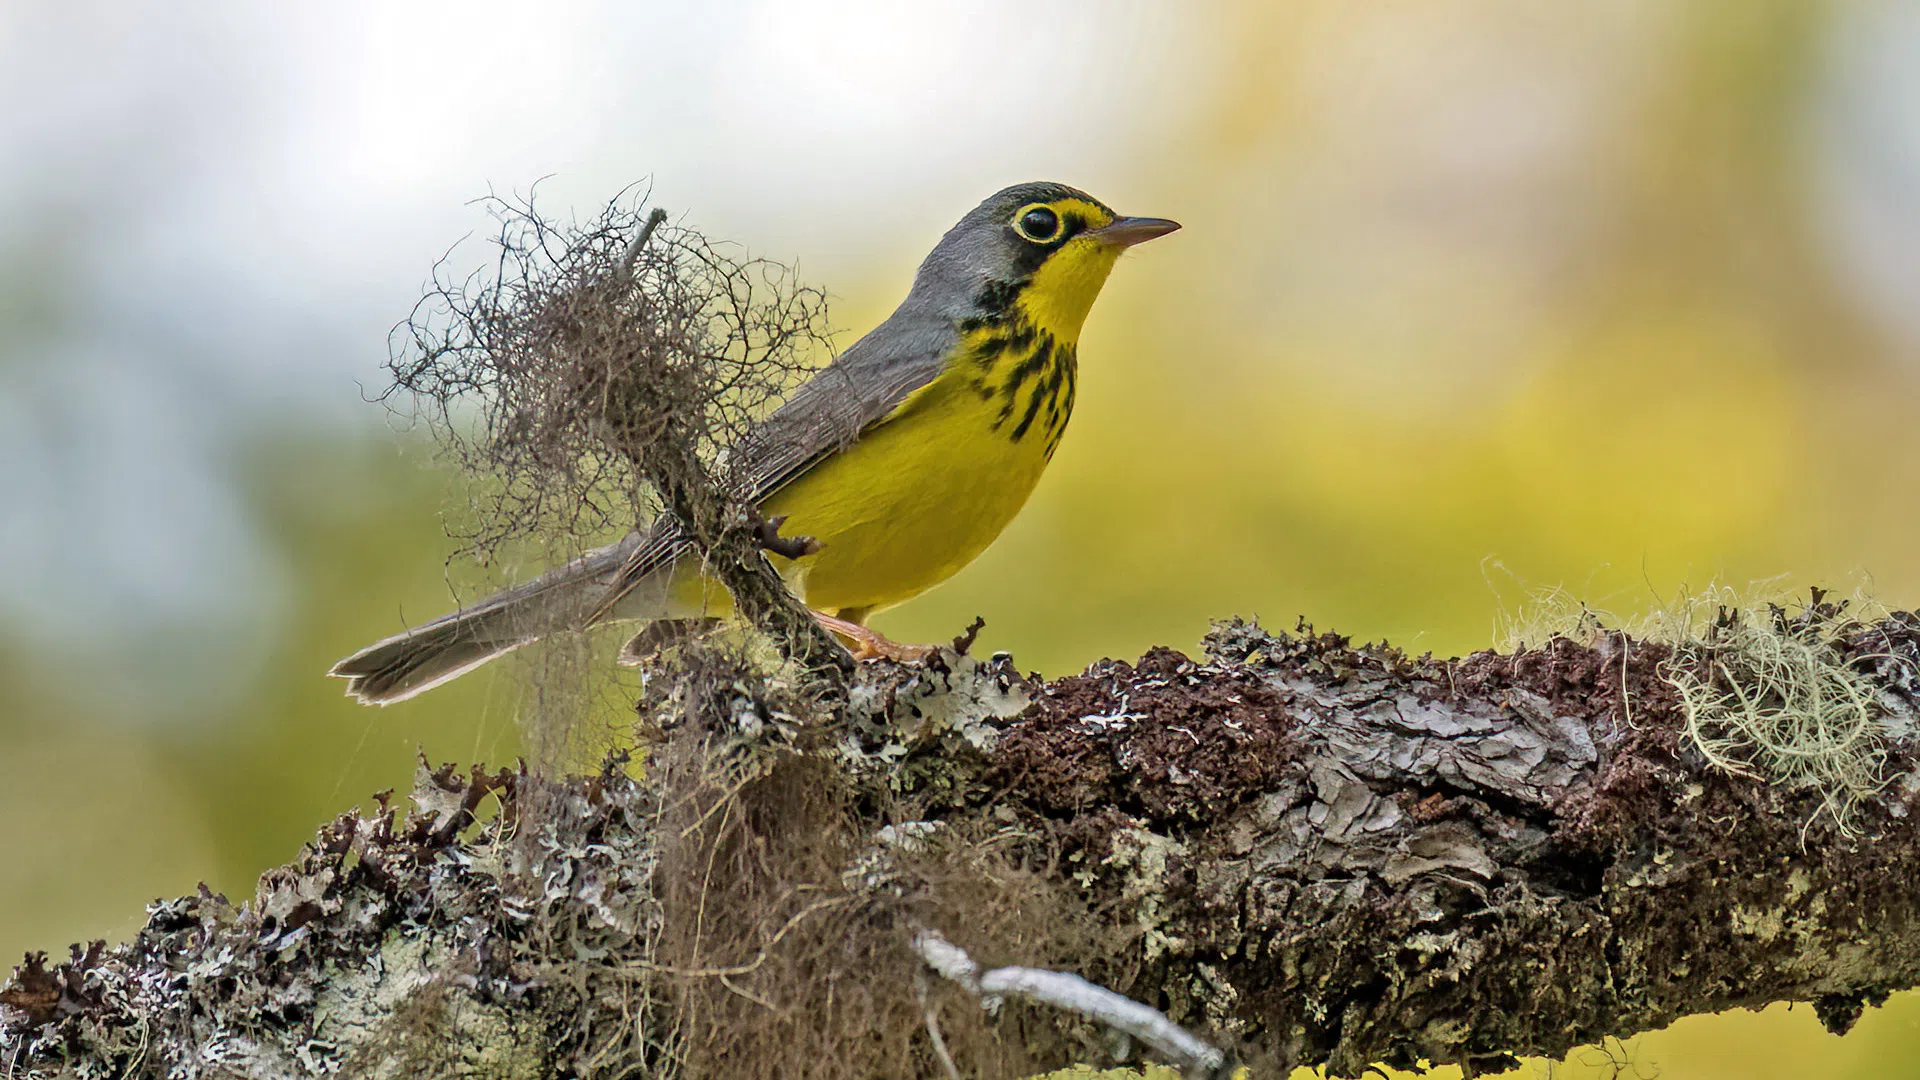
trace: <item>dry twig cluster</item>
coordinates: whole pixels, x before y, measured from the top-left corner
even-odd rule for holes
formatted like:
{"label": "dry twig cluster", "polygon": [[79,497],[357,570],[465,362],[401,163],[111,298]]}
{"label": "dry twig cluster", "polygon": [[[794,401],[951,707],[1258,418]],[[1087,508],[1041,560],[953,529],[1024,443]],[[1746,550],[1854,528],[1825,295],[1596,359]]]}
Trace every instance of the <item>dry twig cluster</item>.
{"label": "dry twig cluster", "polygon": [[569,536],[583,543],[628,530],[658,511],[662,480],[732,489],[725,452],[818,362],[830,345],[824,294],[799,282],[790,268],[705,238],[629,191],[587,222],[560,222],[542,216],[532,198],[491,197],[483,202],[497,224],[493,268],[454,279],[444,259],[410,320],[395,331],[388,397],[408,396],[452,458],[476,482],[475,520],[461,538],[483,559],[507,542],[531,536]]}

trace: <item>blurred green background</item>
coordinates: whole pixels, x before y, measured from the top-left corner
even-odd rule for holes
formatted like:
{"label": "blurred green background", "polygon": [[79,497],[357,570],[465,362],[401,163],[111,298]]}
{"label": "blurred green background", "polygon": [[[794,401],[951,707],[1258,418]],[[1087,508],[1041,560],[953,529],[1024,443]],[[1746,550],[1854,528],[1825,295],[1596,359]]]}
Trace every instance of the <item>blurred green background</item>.
{"label": "blurred green background", "polygon": [[[351,706],[321,673],[339,655],[454,603],[442,517],[462,504],[420,437],[375,403],[388,336],[449,244],[487,224],[468,198],[542,183],[544,206],[589,212],[627,182],[651,176],[657,202],[830,288],[848,342],[898,300],[918,259],[959,213],[1007,182],[1044,177],[1082,185],[1126,212],[1177,217],[1187,229],[1124,260],[1088,325],[1074,428],[1029,508],[997,546],[950,584],[877,622],[901,640],[942,638],[983,614],[983,644],[1049,674],[1163,643],[1193,649],[1210,618],[1245,613],[1451,654],[1491,644],[1501,614],[1548,585],[1627,613],[1713,579],[1866,586],[1895,607],[1920,601],[1920,4],[1906,0],[1598,0],[1549,6],[1524,0],[885,3],[554,4],[535,19],[506,2],[162,6],[99,0],[0,3],[0,88],[23,106],[0,116],[0,872],[0,956],[133,931],[145,901],[207,884],[239,896],[329,817],[409,778],[417,745],[438,759],[508,761],[522,749],[512,670],[487,670],[416,702],[378,712]],[[1802,1008],[1704,1018],[1554,1067],[1554,1075],[1702,1077],[1909,1077],[1920,1054],[1920,1006],[1904,995],[1834,1039]],[[486,252],[470,242],[448,256],[454,270],[480,267]]]}

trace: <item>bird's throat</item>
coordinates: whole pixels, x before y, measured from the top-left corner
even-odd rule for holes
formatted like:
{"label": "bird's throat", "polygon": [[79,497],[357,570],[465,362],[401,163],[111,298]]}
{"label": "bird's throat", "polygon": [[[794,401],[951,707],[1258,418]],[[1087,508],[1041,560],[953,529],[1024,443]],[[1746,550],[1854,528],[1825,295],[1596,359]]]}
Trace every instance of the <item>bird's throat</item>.
{"label": "bird's throat", "polygon": [[1077,348],[1074,338],[1059,335],[1029,322],[1017,306],[1001,318],[966,332],[956,367],[964,372],[970,386],[986,406],[992,432],[1017,444],[1032,439],[1049,459],[1063,434],[1074,403],[1077,374]]}
{"label": "bird's throat", "polygon": [[1082,236],[1071,241],[1041,264],[1015,298],[1014,310],[1027,322],[1053,336],[1056,340],[1075,344],[1092,305],[1107,279],[1120,253],[1119,248]]}

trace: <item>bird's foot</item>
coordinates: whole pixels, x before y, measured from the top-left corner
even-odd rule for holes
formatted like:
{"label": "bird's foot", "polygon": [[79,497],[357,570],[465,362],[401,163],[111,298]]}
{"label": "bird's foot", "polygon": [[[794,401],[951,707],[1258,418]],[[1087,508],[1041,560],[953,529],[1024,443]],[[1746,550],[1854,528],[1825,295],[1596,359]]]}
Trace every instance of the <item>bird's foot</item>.
{"label": "bird's foot", "polygon": [[824,547],[816,538],[809,536],[790,537],[782,536],[780,531],[787,520],[787,515],[779,515],[771,518],[756,518],[753,522],[756,540],[763,549],[793,561],[817,553]]}
{"label": "bird's foot", "polygon": [[919,645],[898,643],[865,626],[816,611],[813,616],[821,625],[847,642],[855,659],[862,661],[887,659],[899,662],[922,661],[940,650],[940,645]]}

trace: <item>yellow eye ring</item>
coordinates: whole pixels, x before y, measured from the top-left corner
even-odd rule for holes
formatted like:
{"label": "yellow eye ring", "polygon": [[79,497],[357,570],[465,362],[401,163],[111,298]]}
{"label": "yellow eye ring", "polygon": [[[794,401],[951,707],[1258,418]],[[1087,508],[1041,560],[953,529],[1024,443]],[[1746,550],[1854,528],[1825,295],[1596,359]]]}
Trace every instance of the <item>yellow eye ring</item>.
{"label": "yellow eye ring", "polygon": [[1022,207],[1013,215],[1010,224],[1015,233],[1023,239],[1036,244],[1046,244],[1057,240],[1064,230],[1064,224],[1059,214],[1046,204],[1034,203]]}

